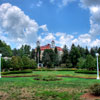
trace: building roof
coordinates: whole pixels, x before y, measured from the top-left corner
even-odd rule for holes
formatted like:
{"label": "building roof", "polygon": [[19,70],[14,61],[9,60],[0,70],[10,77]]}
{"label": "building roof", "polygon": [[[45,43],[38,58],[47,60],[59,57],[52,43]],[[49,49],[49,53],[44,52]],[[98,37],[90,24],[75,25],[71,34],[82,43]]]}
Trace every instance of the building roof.
{"label": "building roof", "polygon": [[[41,51],[44,51],[46,49],[51,49],[51,45],[49,44],[48,44],[44,46],[40,46]],[[58,51],[63,51],[61,47],[56,46]]]}

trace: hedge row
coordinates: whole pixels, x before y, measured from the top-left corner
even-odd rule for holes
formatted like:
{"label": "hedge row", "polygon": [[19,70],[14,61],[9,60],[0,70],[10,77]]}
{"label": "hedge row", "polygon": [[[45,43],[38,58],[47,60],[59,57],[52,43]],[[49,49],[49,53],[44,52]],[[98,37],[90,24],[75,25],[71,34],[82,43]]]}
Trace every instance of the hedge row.
{"label": "hedge row", "polygon": [[15,74],[28,73],[32,73],[32,70],[25,70],[21,71],[15,71],[3,72],[0,74],[4,75],[11,74]]}
{"label": "hedge row", "polygon": [[93,71],[83,70],[76,70],[75,73],[79,73],[88,74],[97,74],[97,71]]}
{"label": "hedge row", "polygon": [[51,68],[53,69],[45,68],[39,68],[41,69],[36,69],[33,71],[56,71],[54,70],[59,71],[75,71],[77,69],[75,68]]}

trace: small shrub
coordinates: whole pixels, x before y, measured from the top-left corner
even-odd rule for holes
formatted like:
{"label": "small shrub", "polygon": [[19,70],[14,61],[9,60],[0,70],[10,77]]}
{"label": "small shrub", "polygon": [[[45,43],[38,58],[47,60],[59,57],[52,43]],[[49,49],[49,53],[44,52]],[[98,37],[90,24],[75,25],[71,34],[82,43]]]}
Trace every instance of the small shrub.
{"label": "small shrub", "polygon": [[53,81],[60,80],[62,79],[52,75],[47,75],[49,76],[41,76],[34,78],[35,80],[48,81]]}
{"label": "small shrub", "polygon": [[4,75],[13,74],[17,74],[28,73],[32,73],[32,70],[24,70],[20,71],[15,71],[3,72],[0,74]]}
{"label": "small shrub", "polygon": [[90,93],[96,96],[100,96],[100,84],[98,83],[95,84],[90,87]]}
{"label": "small shrub", "polygon": [[75,73],[79,73],[88,74],[97,74],[97,71],[93,71],[83,70],[76,70]]}

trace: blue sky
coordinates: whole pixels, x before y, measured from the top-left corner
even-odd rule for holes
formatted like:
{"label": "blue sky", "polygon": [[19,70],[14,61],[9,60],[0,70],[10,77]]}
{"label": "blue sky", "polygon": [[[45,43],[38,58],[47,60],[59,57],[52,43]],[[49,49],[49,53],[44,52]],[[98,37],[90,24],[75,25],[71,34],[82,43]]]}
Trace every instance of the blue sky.
{"label": "blue sky", "polygon": [[100,0],[0,0],[0,39],[4,41],[8,44],[13,48],[19,48],[23,44],[28,44],[32,46],[33,48],[36,46],[35,44],[37,40],[40,40],[42,46],[48,43],[49,43],[53,40],[55,40],[56,45],[63,47],[66,43],[69,49],[72,43],[76,45],[80,45],[84,47],[86,46],[91,47],[96,46],[100,46],[100,36],[99,38],[100,24]]}

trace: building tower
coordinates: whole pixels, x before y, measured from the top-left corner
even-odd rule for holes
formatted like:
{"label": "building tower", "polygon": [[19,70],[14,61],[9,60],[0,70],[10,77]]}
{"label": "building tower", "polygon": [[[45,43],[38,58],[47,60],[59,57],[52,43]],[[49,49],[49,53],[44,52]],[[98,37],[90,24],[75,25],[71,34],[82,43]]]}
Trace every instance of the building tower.
{"label": "building tower", "polygon": [[55,48],[55,41],[53,39],[51,43],[51,48]]}
{"label": "building tower", "polygon": [[40,45],[40,41],[37,41],[36,44],[38,48]]}

